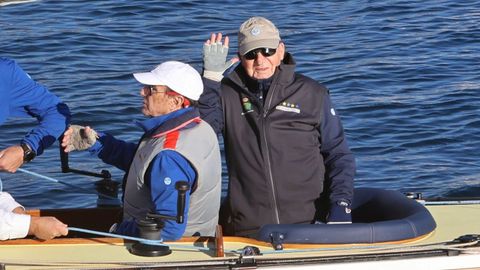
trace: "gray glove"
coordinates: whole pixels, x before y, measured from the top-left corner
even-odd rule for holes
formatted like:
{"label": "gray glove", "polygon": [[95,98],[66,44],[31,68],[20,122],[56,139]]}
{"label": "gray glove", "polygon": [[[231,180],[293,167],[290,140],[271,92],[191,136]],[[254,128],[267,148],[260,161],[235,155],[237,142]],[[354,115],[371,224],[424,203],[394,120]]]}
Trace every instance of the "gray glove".
{"label": "gray glove", "polygon": [[97,133],[92,129],[87,134],[85,127],[77,125],[72,125],[69,127],[71,127],[73,131],[70,138],[69,142],[65,149],[67,151],[79,150],[83,150],[87,149],[93,145],[98,137]]}
{"label": "gray glove", "polygon": [[226,60],[228,53],[229,48],[225,46],[220,42],[217,42],[212,44],[204,44],[203,49],[203,54],[204,70],[203,77],[216,81],[220,81],[223,77],[223,73],[235,62],[233,60],[227,61]]}

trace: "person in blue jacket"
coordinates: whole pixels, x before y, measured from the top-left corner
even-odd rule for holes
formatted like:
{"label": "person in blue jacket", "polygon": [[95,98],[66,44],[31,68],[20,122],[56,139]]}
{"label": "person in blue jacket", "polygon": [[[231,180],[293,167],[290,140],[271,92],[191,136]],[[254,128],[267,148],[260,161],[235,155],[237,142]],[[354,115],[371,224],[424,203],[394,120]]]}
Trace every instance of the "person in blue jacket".
{"label": "person in blue jacket", "polygon": [[221,34],[213,34],[204,44],[203,53],[205,85],[206,89],[199,101],[200,112],[203,118],[210,123],[216,132],[223,135],[229,179],[229,187],[227,197],[221,211],[220,220],[226,234],[253,237],[262,226],[268,224],[304,224],[322,222],[333,224],[352,223],[350,207],[353,197],[353,183],[355,172],[355,160],[348,146],[338,112],[334,108],[327,88],[314,80],[295,71],[296,64],[292,55],[288,53],[277,28],[271,21],[262,17],[252,17],[242,24],[238,32],[238,57],[241,62],[230,71],[224,72],[231,63],[226,61],[228,50],[228,36],[223,43]]}
{"label": "person in blue jacket", "polygon": [[58,97],[48,91],[48,89],[34,81],[30,77],[14,60],[6,58],[0,58],[0,125],[9,117],[34,117],[40,122],[36,127],[29,132],[20,140],[18,145],[14,145],[0,150],[0,171],[14,172],[23,164],[42,154],[44,149],[52,145],[56,140],[65,130],[70,120],[70,112],[68,106],[60,101]]}
{"label": "person in blue jacket", "polygon": [[[0,57],[0,126],[10,117],[33,117],[37,119],[39,124],[24,136],[17,144],[0,150],[0,171],[14,173],[21,166],[43,153],[44,149],[52,145],[59,136],[65,131],[70,119],[70,111],[66,104],[62,103],[59,98],[50,92],[43,86],[36,82],[12,59]],[[33,235],[41,239],[51,239],[68,233],[67,225],[52,217],[32,217],[25,214],[25,209],[14,200],[8,193],[4,192],[0,189],[0,240],[22,238],[28,235]]]}
{"label": "person in blue jacket", "polygon": [[175,61],[166,61],[150,72],[134,74],[135,79],[144,85],[140,92],[143,99],[142,113],[149,118],[136,124],[145,131],[138,144],[119,140],[108,134],[97,132],[89,127],[72,126],[65,132],[62,144],[67,152],[86,149],[107,163],[113,165],[126,172],[126,181],[124,186],[123,209],[123,221],[116,226],[115,233],[133,236],[139,236],[137,221],[144,219],[148,213],[172,216],[177,216],[177,201],[178,193],[174,185],[179,181],[187,181],[192,189],[186,194],[186,208],[184,214],[186,222],[178,224],[173,220],[166,220],[160,236],[165,240],[176,240],[183,236],[213,236],[218,222],[218,213],[220,205],[221,187],[221,161],[217,137],[212,128],[200,118],[196,103],[203,90],[202,80],[198,72],[187,64]]}

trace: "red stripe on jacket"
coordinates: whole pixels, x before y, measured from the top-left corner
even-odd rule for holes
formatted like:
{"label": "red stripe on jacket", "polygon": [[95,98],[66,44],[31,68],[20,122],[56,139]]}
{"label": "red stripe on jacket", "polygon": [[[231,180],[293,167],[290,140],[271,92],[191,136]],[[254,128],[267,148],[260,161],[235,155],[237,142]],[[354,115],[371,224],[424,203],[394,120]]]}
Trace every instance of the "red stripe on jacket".
{"label": "red stripe on jacket", "polygon": [[164,149],[176,149],[176,145],[178,141],[179,135],[179,131],[177,130],[172,132],[171,132],[167,134],[165,140],[164,145]]}

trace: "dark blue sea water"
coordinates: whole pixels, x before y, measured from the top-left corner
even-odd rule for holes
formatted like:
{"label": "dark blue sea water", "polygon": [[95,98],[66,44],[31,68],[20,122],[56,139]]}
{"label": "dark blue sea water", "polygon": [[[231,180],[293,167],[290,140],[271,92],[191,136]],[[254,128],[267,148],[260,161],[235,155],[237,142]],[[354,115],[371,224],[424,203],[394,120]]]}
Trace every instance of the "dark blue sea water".
{"label": "dark blue sea water", "polygon": [[[242,22],[253,15],[266,16],[277,24],[288,50],[298,61],[298,71],[312,77],[328,86],[337,110],[342,118],[351,148],[356,157],[358,167],[355,185],[421,192],[426,196],[480,196],[480,1],[433,0],[419,1],[372,1],[360,0],[338,1],[292,1],[287,5],[274,1],[138,1],[49,1],[45,0],[0,7],[0,55],[15,58],[30,75],[68,103],[72,110],[74,124],[89,124],[96,129],[109,132],[123,139],[136,141],[142,132],[131,123],[135,119],[142,119],[140,87],[130,74],[134,72],[150,70],[157,64],[167,60],[186,61],[201,70],[201,45],[214,30],[230,35],[232,41],[230,55],[235,55],[237,29]],[[21,173],[12,174],[0,173],[5,188],[27,207],[57,208],[95,206],[97,195],[89,195],[73,188]],[[60,173],[58,144],[23,168],[93,190],[94,177]],[[29,119],[15,119],[0,127],[0,149],[15,143],[36,123]],[[72,167],[94,171],[109,169],[119,182],[123,173],[84,153],[74,153],[70,158]]]}

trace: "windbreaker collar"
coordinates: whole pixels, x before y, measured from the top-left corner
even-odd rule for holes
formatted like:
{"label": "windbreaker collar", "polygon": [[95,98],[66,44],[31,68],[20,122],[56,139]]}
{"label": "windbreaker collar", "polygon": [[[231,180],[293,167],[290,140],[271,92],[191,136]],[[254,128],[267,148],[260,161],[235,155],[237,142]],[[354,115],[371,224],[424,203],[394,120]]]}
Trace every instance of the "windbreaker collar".
{"label": "windbreaker collar", "polygon": [[[279,84],[287,84],[294,80],[296,63],[293,57],[290,53],[286,52],[283,60],[281,64],[277,68],[273,76],[267,80],[270,80]],[[235,84],[242,87],[247,93],[251,95],[251,91],[247,86],[251,86],[252,82],[248,82],[254,80],[249,77],[240,63],[227,77]]]}
{"label": "windbreaker collar", "polygon": [[155,117],[141,121],[136,121],[135,124],[143,129],[146,135],[151,135],[155,133],[161,133],[173,129],[179,125],[199,116],[200,115],[198,109],[193,107],[188,107],[190,108],[185,108],[163,115]]}

